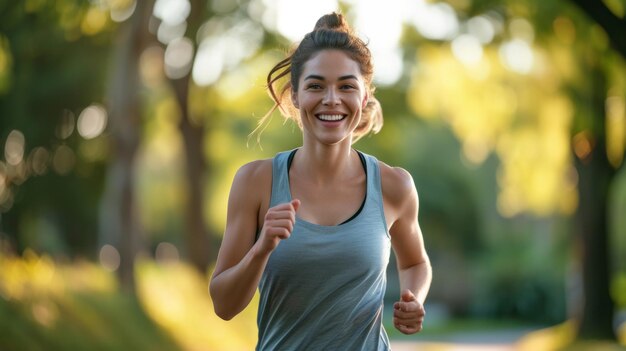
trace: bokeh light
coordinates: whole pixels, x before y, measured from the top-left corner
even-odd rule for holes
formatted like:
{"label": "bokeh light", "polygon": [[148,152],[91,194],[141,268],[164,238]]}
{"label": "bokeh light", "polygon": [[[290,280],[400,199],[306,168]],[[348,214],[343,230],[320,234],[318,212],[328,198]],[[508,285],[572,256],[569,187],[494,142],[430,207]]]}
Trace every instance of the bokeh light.
{"label": "bokeh light", "polygon": [[178,24],[174,25],[170,25],[164,22],[159,25],[157,32],[157,39],[162,43],[167,45],[174,40],[179,39],[183,37],[187,29],[187,22],[182,22]]}
{"label": "bokeh light", "polygon": [[572,139],[573,143],[573,147],[575,155],[581,160],[585,161],[591,153],[594,147],[592,137],[588,131],[583,131],[576,134]]}
{"label": "bokeh light", "polygon": [[193,42],[188,38],[185,37],[172,40],[167,46],[164,58],[165,68],[165,72],[168,77],[172,79],[178,79],[187,75],[190,71],[194,55],[194,47]]}
{"label": "bokeh light", "polygon": [[478,39],[481,44],[487,44],[491,42],[496,34],[496,28],[493,20],[487,16],[482,15],[474,17],[467,21],[467,30],[469,34]]}
{"label": "bokeh light", "polygon": [[56,132],[56,136],[60,139],[66,139],[70,137],[74,131],[75,127],[75,114],[71,111],[67,109],[64,109],[61,116],[61,120],[57,127]]}
{"label": "bokeh light", "polygon": [[195,83],[201,86],[207,86],[216,82],[222,75],[226,71],[236,67],[244,60],[252,56],[260,46],[263,39],[263,32],[258,25],[249,20],[243,20],[233,23],[227,20],[217,20],[213,21],[209,21],[201,27],[199,36],[203,38],[199,46],[195,61],[193,67],[192,75]]}
{"label": "bokeh light", "polygon": [[23,134],[18,130],[12,130],[9,134],[6,141],[4,145],[4,158],[9,165],[17,166],[21,162],[24,157],[24,145],[26,141]]}
{"label": "bokeh light", "polygon": [[175,26],[184,22],[185,22],[190,13],[191,9],[191,5],[189,0],[157,0],[154,7],[154,15],[165,23],[170,26]]}
{"label": "bokeh light", "polygon": [[95,104],[89,106],[83,110],[79,116],[77,126],[78,131],[81,136],[86,139],[92,139],[100,135],[106,127],[107,123],[107,111],[100,105]]}
{"label": "bokeh light", "polygon": [[157,245],[155,252],[155,258],[157,262],[161,263],[176,262],[180,260],[179,252],[176,246],[171,243],[166,242],[162,242]]}
{"label": "bokeh light", "polygon": [[479,40],[479,39],[472,35],[468,34],[462,34],[454,39],[451,45],[453,54],[459,61],[468,66],[474,66],[480,62],[482,58],[483,54],[483,49]]}
{"label": "bokeh light", "polygon": [[15,166],[21,163],[23,159],[24,155],[25,143],[25,138],[22,132],[16,130],[12,130],[9,134],[5,143],[4,154],[5,152],[5,159],[8,164]]}
{"label": "bokeh light", "polygon": [[624,155],[624,150],[626,146],[626,105],[624,97],[616,94],[607,98],[605,103],[606,115],[607,152],[608,159],[615,168],[619,167],[623,161]]}
{"label": "bokeh light", "polygon": [[527,42],[520,39],[514,39],[504,43],[500,48],[499,52],[502,61],[505,66],[512,71],[523,74],[531,73],[529,72],[533,69],[534,55],[531,48]]}
{"label": "bokeh light", "polygon": [[53,168],[58,174],[62,175],[66,175],[71,172],[74,166],[76,161],[76,157],[74,152],[71,148],[66,145],[59,145],[55,150],[52,159],[52,164]]}
{"label": "bokeh light", "polygon": [[305,34],[312,31],[316,22],[322,14],[337,11],[338,5],[337,0],[300,1],[284,0],[262,0],[266,10],[263,14],[262,21],[265,26],[278,32],[290,40],[294,42],[300,41]]}
{"label": "bokeh light", "polygon": [[106,270],[111,271],[115,271],[119,268],[121,260],[119,252],[115,247],[109,244],[104,244],[100,250],[99,255],[99,259],[100,263]]}
{"label": "bokeh light", "polygon": [[435,3],[429,3],[422,1],[415,1],[415,6],[411,7],[412,11],[407,11],[411,21],[421,35],[428,39],[435,40],[449,40],[455,37],[459,31],[459,21],[453,8],[448,4],[439,2]]}
{"label": "bokeh light", "polygon": [[137,0],[109,0],[110,12],[111,19],[116,22],[122,22],[130,18],[134,12],[137,4]]}
{"label": "bokeh light", "polygon": [[108,17],[103,8],[95,7],[90,7],[83,19],[81,25],[81,29],[84,34],[90,35],[94,35],[102,31],[105,27],[107,23]]}
{"label": "bokeh light", "polygon": [[34,174],[39,175],[43,175],[47,172],[50,155],[46,149],[42,147],[35,147],[31,152],[29,158],[29,163],[32,170]]}

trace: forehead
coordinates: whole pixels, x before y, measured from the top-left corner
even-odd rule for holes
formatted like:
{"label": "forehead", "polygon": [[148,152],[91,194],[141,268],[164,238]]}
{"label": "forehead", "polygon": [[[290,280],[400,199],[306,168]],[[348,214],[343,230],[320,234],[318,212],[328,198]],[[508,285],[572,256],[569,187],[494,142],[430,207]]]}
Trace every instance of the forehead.
{"label": "forehead", "polygon": [[304,65],[303,73],[300,79],[302,79],[311,74],[318,75],[329,78],[349,75],[353,75],[362,80],[362,76],[359,64],[343,51],[339,50],[321,50],[310,58]]}

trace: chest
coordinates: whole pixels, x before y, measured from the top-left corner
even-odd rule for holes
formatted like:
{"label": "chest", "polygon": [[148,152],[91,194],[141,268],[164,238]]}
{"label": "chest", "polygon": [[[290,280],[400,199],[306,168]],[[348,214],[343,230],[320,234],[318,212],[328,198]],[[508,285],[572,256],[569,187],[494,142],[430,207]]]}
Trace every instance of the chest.
{"label": "chest", "polygon": [[298,199],[302,202],[298,212],[299,217],[309,222],[326,226],[337,225],[344,222],[357,213],[365,200],[366,194],[366,175],[360,175],[344,182],[331,184],[312,184],[296,177],[290,178],[290,186],[292,198]]}
{"label": "chest", "polygon": [[[267,273],[276,278],[307,285],[311,283],[315,286],[323,285],[329,279],[340,279],[337,283],[354,279],[359,279],[364,276],[384,274],[388,263],[390,252],[390,241],[384,227],[379,221],[375,220],[373,215],[357,217],[354,221],[338,226],[327,227],[301,221],[297,222],[290,238],[281,242],[270,258],[267,267]],[[308,273],[303,276],[303,268]]]}

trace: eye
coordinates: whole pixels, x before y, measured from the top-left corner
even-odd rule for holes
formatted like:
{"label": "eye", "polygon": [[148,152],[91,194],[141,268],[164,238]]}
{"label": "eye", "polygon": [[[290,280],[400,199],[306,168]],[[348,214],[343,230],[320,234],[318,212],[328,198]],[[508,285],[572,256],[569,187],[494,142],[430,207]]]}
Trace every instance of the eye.
{"label": "eye", "polygon": [[320,84],[316,83],[310,83],[312,84],[308,84],[306,87],[307,90],[317,90],[322,89],[322,86]]}
{"label": "eye", "polygon": [[348,90],[355,89],[357,88],[353,85],[349,84],[345,84],[341,86],[340,89],[344,90]]}

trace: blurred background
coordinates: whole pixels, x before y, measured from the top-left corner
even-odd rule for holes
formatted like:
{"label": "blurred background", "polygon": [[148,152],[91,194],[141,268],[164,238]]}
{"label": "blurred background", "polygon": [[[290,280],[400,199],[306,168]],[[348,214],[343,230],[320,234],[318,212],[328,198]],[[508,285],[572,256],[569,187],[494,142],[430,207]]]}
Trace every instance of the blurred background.
{"label": "blurred background", "polygon": [[[398,350],[495,349],[546,350],[565,349],[614,350],[626,346],[626,176],[623,165],[626,142],[626,1],[456,0],[317,1],[257,0],[0,0],[0,350],[253,350],[256,340],[256,301],[229,323],[215,317],[207,288],[225,224],[227,197],[234,173],[243,163],[300,145],[300,129],[276,114],[259,139],[249,135],[272,105],[265,90],[266,74],[323,14],[340,9],[373,52],[378,99],[384,108],[385,126],[379,134],[364,138],[354,146],[390,164],[407,169],[413,176],[420,198],[420,221],[434,272],[424,332],[410,337],[401,336],[391,325],[391,313],[385,313],[387,329]],[[389,265],[387,307],[399,297],[394,258]]]}

